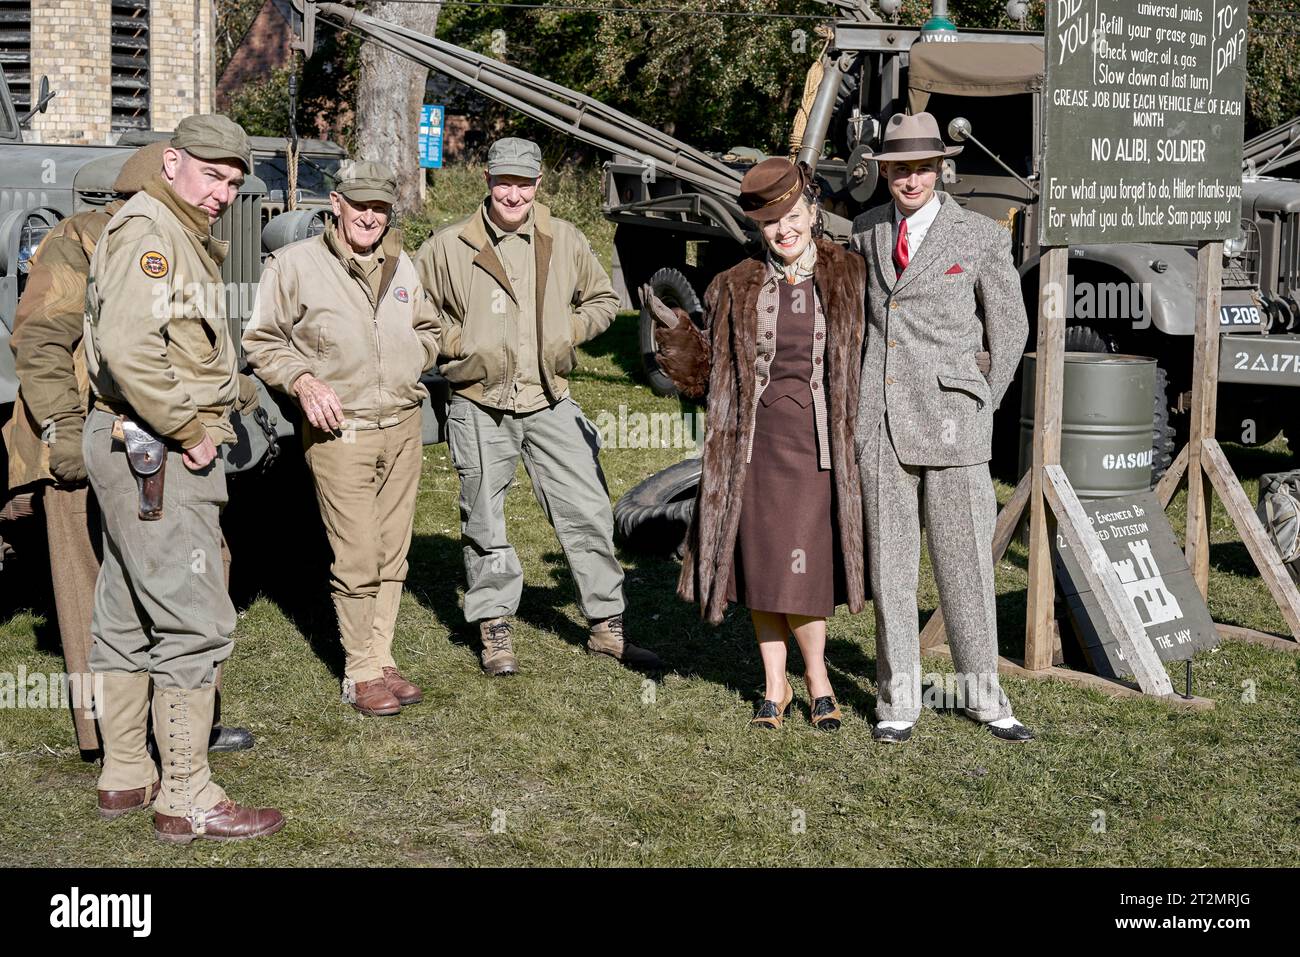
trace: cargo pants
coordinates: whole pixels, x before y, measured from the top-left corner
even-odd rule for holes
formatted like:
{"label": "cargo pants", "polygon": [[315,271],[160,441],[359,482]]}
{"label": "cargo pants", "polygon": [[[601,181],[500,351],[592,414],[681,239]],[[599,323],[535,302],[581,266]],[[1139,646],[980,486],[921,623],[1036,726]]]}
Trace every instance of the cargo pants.
{"label": "cargo pants", "polygon": [[226,479],[220,457],[198,473],[186,468],[179,451],[167,451],[162,519],[142,522],[138,515],[139,495],[122,443],[111,438],[114,416],[95,408],[88,417],[83,436],[83,451],[92,489],[100,507],[104,558],[96,582],[91,628],[93,643],[89,661],[91,672],[150,672],[156,687],[195,690],[215,684],[217,666],[231,655],[236,614],[225,583],[219,514],[227,499]]}
{"label": "cargo pants", "polygon": [[483,407],[459,395],[452,396],[447,425],[449,451],[460,480],[460,508],[467,584],[463,610],[468,623],[515,614],[521,597],[524,575],[518,556],[508,540],[503,506],[521,457],[539,503],[555,531],[574,580],[581,612],[591,621],[612,617],[624,611],[623,572],[613,545],[613,517],[607,486],[598,459],[599,433],[571,398],[563,398],[555,406],[520,415]]}

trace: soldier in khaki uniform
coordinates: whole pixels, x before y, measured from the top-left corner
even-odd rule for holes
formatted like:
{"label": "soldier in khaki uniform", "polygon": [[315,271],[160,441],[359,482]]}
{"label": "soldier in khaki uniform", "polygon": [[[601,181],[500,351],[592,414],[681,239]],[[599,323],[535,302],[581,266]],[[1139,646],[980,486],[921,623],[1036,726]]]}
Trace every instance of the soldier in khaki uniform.
{"label": "soldier in khaki uniform", "polygon": [[[285,821],[278,811],[237,806],[212,779],[205,746],[214,716],[216,668],[231,653],[235,614],[221,570],[219,513],[228,495],[216,444],[235,440],[229,414],[238,405],[251,408],[256,394],[241,396],[235,345],[228,335],[220,267],[229,246],[211,236],[211,225],[234,198],[251,164],[251,146],[242,129],[222,116],[185,117],[163,154],[161,170],[113,216],[94,252],[86,302],[85,355],[95,400],[82,437],[86,468],[100,508],[105,548],[95,596],[91,668],[103,684],[100,725],[105,755],[99,786],[100,809],[112,815],[155,804],[155,836],[166,842],[246,839],[278,831]],[[158,520],[143,520],[150,503],[137,482],[161,461],[164,481]],[[161,783],[144,747],[152,686],[153,725],[162,769]],[[164,444],[158,451],[148,443],[150,433]]]}
{"label": "soldier in khaki uniform", "polygon": [[[82,349],[85,298],[91,255],[106,225],[126,200],[116,199],[102,208],[80,212],[58,223],[45,238],[31,262],[24,293],[18,305],[11,344],[20,388],[13,415],[3,431],[9,457],[9,488],[39,487],[45,518],[52,579],[59,629],[73,696],[73,720],[80,750],[88,754],[102,749],[90,700],[80,700],[88,687],[93,597],[100,565],[97,549],[99,540],[98,507],[90,496],[82,450],[83,428],[89,405],[89,386]],[[115,194],[130,196],[161,168],[164,141],[140,149],[126,161],[113,187]],[[227,752],[253,747],[253,735],[243,728],[214,727],[208,749]]]}
{"label": "soldier in khaki uniform", "polygon": [[422,700],[422,690],[401,676],[391,652],[411,537],[422,459],[421,404],[427,393],[419,378],[437,359],[439,325],[412,261],[402,250],[401,231],[390,224],[397,183],[391,171],[379,163],[359,162],[345,169],[331,200],[336,220],[322,235],[284,247],[266,261],[252,318],[243,338],[247,360],[265,382],[297,398],[307,420],[303,428],[305,452],[332,550],[331,584],[345,655],[344,699],[364,715],[390,715]]}
{"label": "soldier in khaki uniform", "polygon": [[449,451],[458,471],[467,584],[463,611],[469,622],[479,621],[483,669],[493,676],[517,672],[509,619],[522,597],[523,570],[505,532],[504,502],[521,456],[538,498],[559,539],[577,587],[580,607],[591,623],[588,648],[639,668],[661,668],[657,655],[624,640],[623,572],[612,545],[613,522],[607,487],[597,457],[598,433],[569,395],[566,377],[576,364],[576,347],[607,329],[617,310],[617,297],[583,233],[534,201],[541,174],[541,150],[531,141],[507,137],[491,145],[485,175],[490,195],[469,218],[439,231],[422,246],[416,258],[424,284],[442,319],[442,371],[454,389],[448,420]]}

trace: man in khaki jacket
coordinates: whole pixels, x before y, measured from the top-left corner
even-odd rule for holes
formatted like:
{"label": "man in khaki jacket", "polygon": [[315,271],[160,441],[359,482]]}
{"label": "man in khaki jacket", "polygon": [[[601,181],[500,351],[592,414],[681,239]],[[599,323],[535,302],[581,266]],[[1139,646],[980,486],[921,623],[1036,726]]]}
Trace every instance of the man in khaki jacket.
{"label": "man in khaki jacket", "polygon": [[[89,692],[92,686],[89,671],[93,598],[100,565],[98,507],[90,495],[82,449],[83,427],[89,407],[89,384],[81,345],[90,259],[103,230],[125,201],[117,198],[102,208],[84,211],[59,222],[44,239],[31,262],[25,288],[17,308],[11,345],[20,387],[13,414],[3,431],[9,458],[9,488],[37,487],[45,517],[56,613],[72,696],[74,726],[80,750],[87,755],[102,749]],[[166,141],[140,148],[126,161],[112,187],[119,196],[133,196],[161,167]],[[254,736],[243,728],[214,727],[208,747],[215,752],[252,748]],[[220,710],[220,668],[216,677]]]}
{"label": "man in khaki jacket", "polygon": [[[225,295],[219,268],[229,246],[211,236],[211,226],[234,198],[251,164],[251,146],[242,129],[221,115],[185,117],[163,153],[161,168],[109,221],[91,259],[84,332],[85,359],[95,399],[84,429],[83,452],[91,485],[100,508],[105,547],[95,595],[90,666],[103,690],[99,711],[105,758],[98,787],[101,816],[112,817],[153,804],[155,836],[166,843],[189,843],[195,839],[238,840],[274,833],[285,823],[278,810],[240,807],[212,779],[205,747],[214,718],[216,666],[230,655],[236,615],[224,582],[219,515],[228,495],[216,444],[236,441],[229,417],[238,403],[248,408],[224,311]],[[160,784],[145,746],[152,683],[153,726],[163,773]],[[156,477],[162,468],[161,511],[157,513]]]}
{"label": "man in khaki jacket", "polygon": [[517,672],[509,617],[515,613],[522,593],[523,570],[505,532],[504,503],[521,455],[537,496],[558,537],[575,580],[581,609],[591,623],[588,648],[640,668],[662,667],[657,656],[623,639],[623,573],[614,551],[611,505],[597,456],[598,434],[568,393],[566,377],[576,363],[576,347],[607,329],[616,312],[618,299],[583,233],[534,201],[541,174],[541,150],[531,141],[508,137],[491,145],[486,173],[489,194],[480,209],[465,220],[441,230],[424,244],[416,258],[424,285],[441,316],[442,372],[454,389],[447,425],[450,454],[458,471],[467,582],[464,610],[467,621],[479,621],[483,669],[491,675]]}
{"label": "man in khaki jacket", "polygon": [[326,530],[332,546],[331,585],[345,653],[344,699],[365,715],[392,715],[422,700],[422,691],[399,673],[391,651],[407,563],[422,459],[421,404],[427,393],[419,377],[437,361],[439,324],[412,262],[402,250],[401,231],[390,224],[397,186],[392,172],[378,163],[360,162],[346,168],[331,201],[336,220],[322,235],[287,246],[267,260],[243,346],[250,364],[267,384],[296,397],[304,413],[304,444]]}

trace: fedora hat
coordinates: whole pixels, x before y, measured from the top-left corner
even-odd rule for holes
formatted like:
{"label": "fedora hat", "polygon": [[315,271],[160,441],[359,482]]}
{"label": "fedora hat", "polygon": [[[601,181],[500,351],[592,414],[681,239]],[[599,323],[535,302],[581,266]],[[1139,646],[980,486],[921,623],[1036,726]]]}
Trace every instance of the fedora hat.
{"label": "fedora hat", "polygon": [[741,208],[750,219],[757,223],[773,222],[782,218],[794,207],[809,181],[806,167],[783,158],[774,157],[757,164],[746,173],[741,181],[739,201]]}
{"label": "fedora hat", "polygon": [[941,137],[937,121],[931,113],[923,112],[913,115],[895,114],[888,121],[882,139],[881,151],[866,154],[865,158],[884,162],[920,160],[930,158],[955,156],[962,152],[963,146],[945,146]]}

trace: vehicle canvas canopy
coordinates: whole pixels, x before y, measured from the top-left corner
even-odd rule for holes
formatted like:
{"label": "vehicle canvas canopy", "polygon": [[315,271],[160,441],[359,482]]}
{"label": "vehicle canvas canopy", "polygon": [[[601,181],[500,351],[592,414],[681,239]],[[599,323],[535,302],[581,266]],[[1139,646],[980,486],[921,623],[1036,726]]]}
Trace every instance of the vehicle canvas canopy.
{"label": "vehicle canvas canopy", "polygon": [[1038,92],[1043,89],[1045,72],[1045,51],[1040,42],[916,43],[910,47],[908,110],[913,114],[925,111],[931,95],[936,93],[970,97],[990,97]]}

